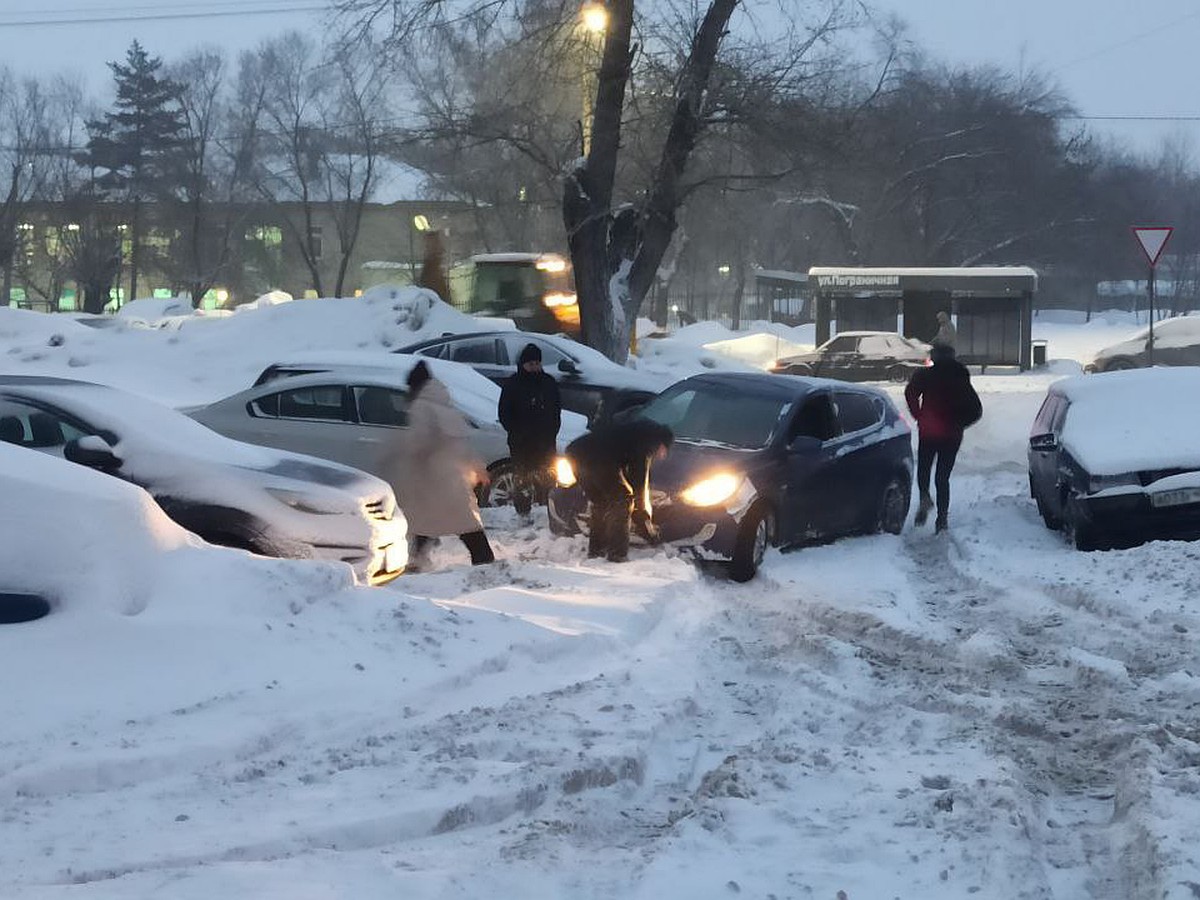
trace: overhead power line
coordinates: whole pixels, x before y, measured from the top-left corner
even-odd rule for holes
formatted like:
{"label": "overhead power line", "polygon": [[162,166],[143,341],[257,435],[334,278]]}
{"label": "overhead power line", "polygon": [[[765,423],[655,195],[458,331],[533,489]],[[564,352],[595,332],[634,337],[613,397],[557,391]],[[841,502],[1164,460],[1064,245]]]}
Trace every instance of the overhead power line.
{"label": "overhead power line", "polygon": [[9,21],[0,20],[0,29],[11,28],[142,22],[189,19],[202,19],[267,15],[278,15],[282,13],[318,12],[329,10],[327,4],[311,4],[260,8],[244,8],[220,10],[210,8],[191,12],[178,12],[139,14],[115,14],[103,16],[81,16],[69,18],[44,18]]}

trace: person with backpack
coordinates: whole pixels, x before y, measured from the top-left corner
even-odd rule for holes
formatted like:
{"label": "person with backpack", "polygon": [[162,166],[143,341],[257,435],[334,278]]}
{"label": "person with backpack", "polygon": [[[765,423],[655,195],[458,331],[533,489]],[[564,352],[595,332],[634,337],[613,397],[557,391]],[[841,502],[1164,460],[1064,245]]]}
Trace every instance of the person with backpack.
{"label": "person with backpack", "polygon": [[529,516],[534,501],[541,498],[547,487],[557,447],[557,436],[561,423],[561,401],[557,381],[542,370],[542,352],[536,343],[528,343],[520,353],[516,373],[507,379],[501,391],[498,407],[498,419],[507,432],[511,459],[515,470],[514,507],[521,516]]}
{"label": "person with backpack", "polygon": [[933,364],[913,373],[905,390],[905,399],[918,428],[917,479],[919,503],[914,522],[918,527],[924,524],[935,505],[930,493],[930,476],[935,464],[936,508],[935,532],[942,532],[947,528],[950,499],[949,481],[963,437],[964,430],[982,417],[982,406],[978,395],[971,384],[969,371],[956,357],[954,348],[943,343],[933,345],[930,355]]}

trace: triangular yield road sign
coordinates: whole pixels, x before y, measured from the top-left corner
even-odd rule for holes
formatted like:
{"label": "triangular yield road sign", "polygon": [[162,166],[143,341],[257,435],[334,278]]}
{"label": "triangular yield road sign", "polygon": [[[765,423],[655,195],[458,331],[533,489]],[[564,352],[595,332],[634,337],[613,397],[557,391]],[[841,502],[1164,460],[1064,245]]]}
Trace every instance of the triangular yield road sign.
{"label": "triangular yield road sign", "polygon": [[1132,230],[1142,249],[1151,267],[1155,266],[1165,246],[1173,231],[1173,226],[1132,226]]}

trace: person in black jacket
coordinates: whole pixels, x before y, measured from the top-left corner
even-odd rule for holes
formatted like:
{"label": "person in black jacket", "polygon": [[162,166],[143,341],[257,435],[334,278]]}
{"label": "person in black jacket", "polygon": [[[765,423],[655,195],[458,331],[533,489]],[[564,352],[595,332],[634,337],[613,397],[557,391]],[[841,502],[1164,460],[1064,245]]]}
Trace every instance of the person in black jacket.
{"label": "person in black jacket", "polygon": [[541,348],[530,342],[523,349],[518,359],[517,372],[506,380],[499,399],[498,416],[508,435],[508,444],[515,471],[514,506],[520,515],[526,516],[530,513],[535,497],[541,498],[546,490],[557,447],[557,436],[561,421],[561,401],[556,381],[542,370]]}
{"label": "person in black jacket", "polygon": [[920,496],[914,522],[919,526],[924,524],[934,504],[929,492],[930,473],[936,459],[935,485],[937,493],[935,531],[946,530],[950,498],[949,481],[965,429],[979,420],[982,414],[981,402],[970,382],[969,371],[955,357],[954,347],[936,343],[931,350],[932,366],[916,371],[911,377],[905,391],[907,405],[918,426],[918,447],[917,480]]}
{"label": "person in black jacket", "polygon": [[675,437],[667,426],[643,419],[612,423],[587,433],[567,446],[566,455],[574,470],[577,481],[591,505],[588,555],[592,558],[606,556],[609,561],[622,562],[627,559],[631,518],[641,534],[654,544],[660,536],[652,520],[649,486],[650,468],[654,460],[664,458]]}

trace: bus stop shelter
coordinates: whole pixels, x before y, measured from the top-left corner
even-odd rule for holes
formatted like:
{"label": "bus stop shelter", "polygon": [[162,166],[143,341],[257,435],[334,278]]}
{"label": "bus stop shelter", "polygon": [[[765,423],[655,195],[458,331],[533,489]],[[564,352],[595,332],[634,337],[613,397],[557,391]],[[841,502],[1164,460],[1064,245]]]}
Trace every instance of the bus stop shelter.
{"label": "bus stop shelter", "polygon": [[923,268],[851,268],[817,267],[809,269],[809,284],[814,300],[817,345],[826,342],[834,333],[857,330],[899,331],[906,336],[928,342],[938,330],[937,313],[943,311],[952,315],[957,331],[956,353],[962,362],[979,366],[1004,365],[1030,369],[1032,360],[1031,338],[1033,299],[1037,286],[1037,273],[1029,267],[1005,267]]}

